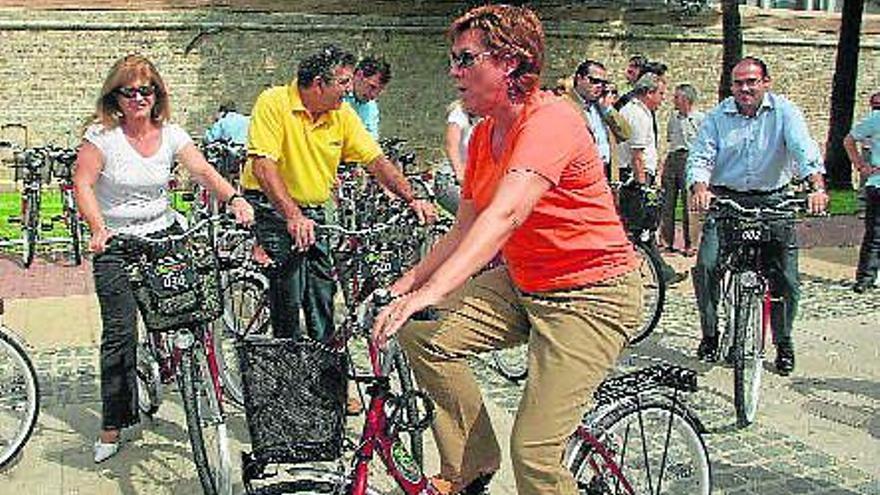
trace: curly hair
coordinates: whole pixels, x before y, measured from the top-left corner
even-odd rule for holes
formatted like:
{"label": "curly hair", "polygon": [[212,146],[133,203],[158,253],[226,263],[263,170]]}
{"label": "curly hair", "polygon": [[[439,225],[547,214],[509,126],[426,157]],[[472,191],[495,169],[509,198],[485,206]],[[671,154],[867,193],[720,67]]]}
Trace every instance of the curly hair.
{"label": "curly hair", "polygon": [[143,55],[135,54],[130,54],[116,61],[105,79],[96,107],[95,119],[109,129],[119,125],[122,112],[117,99],[117,90],[127,84],[139,78],[147,80],[155,89],[155,101],[151,111],[151,118],[158,122],[165,122],[170,118],[171,112],[170,100],[166,85],[153,63]]}
{"label": "curly hair", "polygon": [[542,25],[536,14],[528,8],[508,5],[484,5],[470,10],[452,23],[448,32],[449,39],[453,40],[467,30],[476,29],[482,32],[484,43],[496,58],[511,58],[517,60],[517,66],[509,75],[509,85],[508,92],[511,100],[516,101],[523,99],[539,88],[540,78],[544,62],[545,39]]}

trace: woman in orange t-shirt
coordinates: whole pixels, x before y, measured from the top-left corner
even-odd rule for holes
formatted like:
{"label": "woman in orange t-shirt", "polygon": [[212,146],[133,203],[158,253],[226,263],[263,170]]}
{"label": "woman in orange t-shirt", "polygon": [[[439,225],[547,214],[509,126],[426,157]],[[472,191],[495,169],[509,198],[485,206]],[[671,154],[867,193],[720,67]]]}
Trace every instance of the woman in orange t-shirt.
{"label": "woman in orange t-shirt", "polygon": [[[592,396],[637,325],[641,297],[636,258],[616,212],[597,149],[581,116],[567,101],[537,89],[545,50],[540,20],[527,8],[499,5],[474,8],[451,25],[450,75],[468,112],[484,117],[472,134],[460,206],[454,227],[417,266],[390,287],[399,297],[379,315],[372,335],[382,345],[414,312],[431,305],[440,305],[443,316],[438,323],[409,323],[399,336],[417,379],[437,405],[433,430],[441,456],[441,471],[432,481],[442,493],[483,493],[500,462],[500,452],[476,382],[466,359],[475,354],[528,343],[529,374],[510,441],[518,494],[577,494],[575,483],[561,462],[566,439],[575,429]],[[500,251],[506,264],[472,277]]]}

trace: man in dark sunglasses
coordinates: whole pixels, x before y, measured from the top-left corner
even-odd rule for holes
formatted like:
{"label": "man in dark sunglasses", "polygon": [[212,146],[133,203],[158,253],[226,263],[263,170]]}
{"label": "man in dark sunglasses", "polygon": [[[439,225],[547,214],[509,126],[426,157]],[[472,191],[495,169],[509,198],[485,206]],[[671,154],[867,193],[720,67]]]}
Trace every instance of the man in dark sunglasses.
{"label": "man in dark sunglasses", "polygon": [[570,95],[572,99],[582,111],[585,117],[587,128],[595,140],[605,166],[606,176],[609,180],[618,180],[619,162],[617,151],[617,143],[629,140],[631,131],[629,124],[614,107],[610,99],[608,88],[610,82],[607,78],[607,71],[603,64],[597,61],[587,59],[579,65],[573,76],[573,90]]}

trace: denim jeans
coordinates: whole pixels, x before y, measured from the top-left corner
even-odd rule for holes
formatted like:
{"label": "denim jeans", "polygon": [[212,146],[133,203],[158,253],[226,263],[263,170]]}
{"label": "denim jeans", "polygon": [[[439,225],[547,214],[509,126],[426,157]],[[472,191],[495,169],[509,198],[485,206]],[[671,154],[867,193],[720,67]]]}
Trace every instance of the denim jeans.
{"label": "denim jeans", "polygon": [[[286,228],[286,222],[264,194],[254,191],[247,191],[245,196],[255,209],[255,231],[257,240],[273,261],[273,265],[267,272],[269,280],[269,305],[274,337],[299,339],[306,335],[315,340],[325,342],[333,335],[333,304],[336,287],[333,271],[333,265],[328,239],[316,231],[317,242],[304,252],[293,250],[294,243]],[[321,207],[311,208],[302,208],[303,214],[320,224],[325,223],[325,209]],[[306,329],[300,328],[300,310],[305,314]]]}
{"label": "denim jeans", "polygon": [[[795,228],[791,225],[777,225],[773,227],[772,237],[773,241],[762,250],[762,267],[768,278],[772,300],[771,309],[771,325],[775,344],[779,347],[792,348],[792,324],[796,315],[800,294],[798,270],[798,253]],[[718,318],[717,314],[722,273],[719,269],[720,255],[718,221],[710,212],[703,226],[702,236],[696,264],[692,270],[695,293],[700,314],[701,327],[703,336],[712,336],[717,334]],[[751,194],[731,194],[727,195],[744,206],[750,207],[775,205],[785,197],[783,192],[761,196]]]}
{"label": "denim jeans", "polygon": [[880,265],[880,187],[865,187],[865,199],[866,203],[865,216],[865,231],[863,240],[861,245],[858,265],[856,273],[856,281],[871,285],[875,283]]}

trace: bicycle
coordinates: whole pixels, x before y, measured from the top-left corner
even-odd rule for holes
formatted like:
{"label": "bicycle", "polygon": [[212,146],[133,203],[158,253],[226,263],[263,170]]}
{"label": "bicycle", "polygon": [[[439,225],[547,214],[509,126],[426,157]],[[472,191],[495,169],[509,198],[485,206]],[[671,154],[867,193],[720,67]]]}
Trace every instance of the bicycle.
{"label": "bicycle", "polygon": [[14,179],[22,182],[20,202],[20,216],[8,218],[10,223],[19,223],[21,227],[21,260],[24,267],[29,268],[33,262],[40,237],[41,224],[40,219],[41,194],[42,184],[48,182],[50,175],[50,161],[45,148],[29,148],[14,152],[14,161],[12,165],[15,173]]}
{"label": "bicycle", "polygon": [[[670,365],[659,365],[607,380],[595,392],[596,406],[588,412],[567,443],[563,461],[575,476],[581,494],[661,494],[674,493],[708,495],[711,491],[711,469],[707,450],[701,436],[704,429],[698,418],[689,410],[680,398],[681,393],[696,391],[696,372]],[[245,478],[247,493],[254,495],[305,493],[320,493],[356,495],[381,493],[369,484],[369,466],[376,454],[402,492],[409,495],[435,495],[439,493],[410,457],[398,437],[400,431],[413,430],[421,433],[433,420],[433,406],[427,396],[421,394],[418,399],[424,412],[420,417],[407,421],[401,418],[399,402],[401,398],[390,389],[387,373],[389,363],[388,356],[401,351],[393,337],[382,351],[370,340],[369,348],[372,376],[357,378],[368,385],[370,400],[366,421],[349,469],[340,461],[336,469],[313,467],[293,469],[293,479],[254,489],[250,482],[253,478]],[[390,294],[378,290],[368,300],[357,324],[370,329],[374,315],[391,300]]]}
{"label": "bicycle", "polygon": [[17,457],[32,435],[39,415],[40,405],[40,386],[34,366],[20,338],[9,328],[3,325],[2,318],[4,311],[3,299],[0,299],[0,470],[11,464]]}
{"label": "bicycle", "polygon": [[215,342],[209,323],[219,317],[222,310],[219,270],[210,226],[219,218],[213,217],[201,221],[182,233],[153,238],[116,233],[108,242],[108,252],[118,252],[126,257],[126,268],[147,332],[146,340],[139,345],[137,365],[138,403],[140,410],[150,418],[162,402],[162,386],[177,380],[185,412],[188,435],[193,452],[193,459],[205,495],[231,494],[231,465],[223,400]]}
{"label": "bicycle", "polygon": [[795,198],[786,199],[771,207],[746,208],[731,198],[716,197],[710,208],[717,220],[721,248],[719,269],[722,276],[722,312],[728,316],[719,343],[719,355],[727,356],[734,369],[734,402],[738,425],[744,427],[754,422],[758,408],[767,334],[770,326],[770,285],[762,263],[764,249],[773,241],[773,228],[777,223],[789,224],[795,220],[796,209],[791,208],[805,204],[804,200]]}
{"label": "bicycle", "polygon": [[52,176],[59,180],[62,208],[62,214],[52,217],[52,222],[63,221],[70,237],[72,261],[76,267],[82,264],[82,250],[85,225],[79,214],[74,195],[73,174],[73,169],[76,159],[77,153],[75,149],[51,148],[47,154],[52,163]]}

